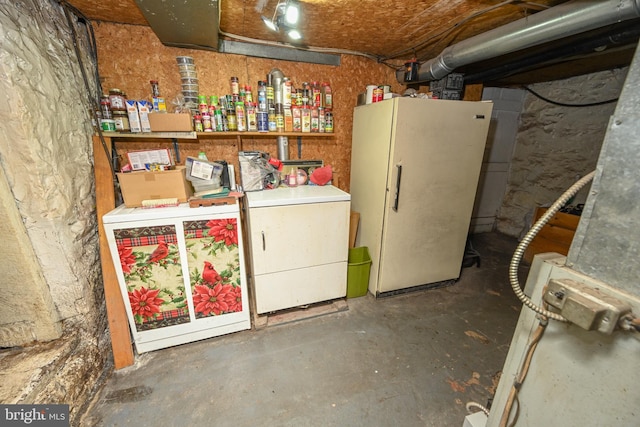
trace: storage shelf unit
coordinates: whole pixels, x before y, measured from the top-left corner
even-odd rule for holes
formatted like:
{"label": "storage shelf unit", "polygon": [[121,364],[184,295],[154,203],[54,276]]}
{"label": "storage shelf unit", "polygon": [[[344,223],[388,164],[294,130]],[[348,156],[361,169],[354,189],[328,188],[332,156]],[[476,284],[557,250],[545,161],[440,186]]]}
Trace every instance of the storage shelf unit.
{"label": "storage shelf unit", "polygon": [[200,139],[213,138],[236,137],[275,137],[279,136],[296,137],[323,138],[330,138],[334,137],[335,133],[303,132],[252,132],[244,131],[242,132],[234,131],[232,132],[148,132],[142,133],[120,132],[103,132],[102,135],[111,138],[146,138],[171,139],[175,138],[180,139]]}
{"label": "storage shelf unit", "polygon": [[[103,218],[113,260],[133,337],[138,353],[155,350],[251,328],[244,257],[243,236],[238,203],[226,205],[192,208],[187,204],[159,209],[127,208],[123,205],[106,214]],[[211,296],[215,296],[215,302],[211,302]]]}
{"label": "storage shelf unit", "polygon": [[120,369],[134,364],[134,359],[127,315],[116,273],[111,257],[102,217],[116,207],[116,200],[114,188],[114,178],[111,168],[111,159],[104,153],[111,153],[115,141],[147,140],[151,143],[159,139],[173,140],[175,145],[178,140],[186,142],[195,142],[199,139],[222,138],[237,138],[239,151],[242,151],[242,137],[251,137],[266,138],[280,136],[314,138],[334,138],[336,133],[289,133],[267,132],[166,132],[144,133],[102,132],[93,136],[94,170],[96,190],[96,210],[98,221],[99,240],[105,297],[115,368]]}

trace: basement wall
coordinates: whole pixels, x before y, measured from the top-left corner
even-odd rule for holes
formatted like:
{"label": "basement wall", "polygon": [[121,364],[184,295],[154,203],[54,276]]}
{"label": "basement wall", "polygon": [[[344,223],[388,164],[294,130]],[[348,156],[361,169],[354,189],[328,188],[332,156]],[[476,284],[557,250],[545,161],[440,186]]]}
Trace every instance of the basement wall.
{"label": "basement wall", "polygon": [[[57,2],[45,0],[0,1],[0,97],[0,207],[3,236],[0,269],[0,301],[2,313],[0,317],[0,373],[0,403],[68,403],[73,417],[86,400],[109,361],[109,344],[102,291],[98,246],[92,164],[89,94],[82,79],[81,69],[74,50],[73,39],[62,8]],[[88,54],[86,32],[83,26],[74,24],[81,36],[78,45],[89,74],[94,66]]]}
{"label": "basement wall", "polygon": [[[570,107],[553,105],[527,92],[521,114],[503,203],[498,213],[496,227],[498,231],[518,238],[530,227],[533,214],[537,206],[549,206],[578,179],[595,169],[609,120],[615,109],[616,103],[590,107]],[[563,80],[530,85],[531,89],[548,99],[567,104],[587,104],[618,98],[628,71],[627,67]],[[572,204],[584,203],[589,190],[589,185],[574,197]]]}

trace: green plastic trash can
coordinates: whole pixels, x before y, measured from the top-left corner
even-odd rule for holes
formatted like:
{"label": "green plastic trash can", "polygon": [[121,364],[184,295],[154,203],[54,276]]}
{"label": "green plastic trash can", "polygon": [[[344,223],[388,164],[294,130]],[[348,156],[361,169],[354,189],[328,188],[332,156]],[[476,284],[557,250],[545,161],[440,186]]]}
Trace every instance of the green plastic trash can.
{"label": "green plastic trash can", "polygon": [[367,247],[349,248],[348,261],[347,284],[347,298],[353,298],[367,295],[371,263],[372,263]]}

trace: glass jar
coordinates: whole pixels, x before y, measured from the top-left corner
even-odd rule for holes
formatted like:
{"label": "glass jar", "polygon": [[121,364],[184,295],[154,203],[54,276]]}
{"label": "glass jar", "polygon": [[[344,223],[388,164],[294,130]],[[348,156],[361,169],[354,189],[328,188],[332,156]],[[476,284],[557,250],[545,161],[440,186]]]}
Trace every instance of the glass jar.
{"label": "glass jar", "polygon": [[117,131],[121,131],[126,132],[130,131],[130,126],[127,111],[113,111],[113,119],[115,123],[115,127]]}
{"label": "glass jar", "polygon": [[100,105],[101,107],[100,112],[101,110],[101,119],[112,119],[112,114],[111,110],[109,97],[105,95],[101,97]]}
{"label": "glass jar", "polygon": [[321,106],[322,99],[321,94],[321,88],[318,82],[314,80],[311,84],[311,91],[310,106],[314,107],[316,108]]}
{"label": "glass jar", "polygon": [[160,97],[159,82],[156,80],[152,80],[150,81],[152,97]]}
{"label": "glass jar", "polygon": [[275,112],[276,132],[284,132],[284,109],[282,104],[276,104]]}
{"label": "glass jar", "polygon": [[230,81],[231,87],[231,94],[234,96],[238,96],[239,98],[239,81],[238,77],[231,77]]}
{"label": "glass jar", "polygon": [[332,98],[332,92],[330,84],[327,82],[323,82],[322,85],[322,106],[328,110],[331,110],[333,105]]}
{"label": "glass jar", "polygon": [[121,91],[117,88],[113,88],[109,90],[109,102],[111,111],[126,111],[126,106],[125,99]]}
{"label": "glass jar", "polygon": [[235,106],[236,119],[237,125],[237,130],[240,131],[246,131],[246,114],[245,107],[243,102],[237,102]]}
{"label": "glass jar", "polygon": [[327,111],[325,114],[325,132],[327,133],[331,133],[335,130],[334,129],[333,115],[331,111]]}

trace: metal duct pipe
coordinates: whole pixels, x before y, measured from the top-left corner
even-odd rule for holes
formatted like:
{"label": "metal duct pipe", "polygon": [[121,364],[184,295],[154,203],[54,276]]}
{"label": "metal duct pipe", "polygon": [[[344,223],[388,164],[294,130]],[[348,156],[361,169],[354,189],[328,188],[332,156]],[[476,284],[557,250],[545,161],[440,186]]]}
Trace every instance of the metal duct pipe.
{"label": "metal duct pipe", "polygon": [[278,159],[281,160],[289,160],[288,140],[288,136],[277,136],[277,147]]}
{"label": "metal duct pipe", "polygon": [[502,65],[495,67],[485,68],[478,72],[471,74],[465,74],[464,78],[464,82],[469,84],[480,83],[490,80],[503,79],[518,73],[530,71],[532,66],[541,64],[548,65],[560,62],[564,58],[591,53],[597,49],[606,46],[607,50],[632,43],[637,44],[640,33],[640,25],[635,24],[613,34],[608,34],[577,42],[530,55],[524,58],[508,62]]}
{"label": "metal duct pipe", "polygon": [[[610,0],[604,1],[582,0],[573,0],[470,38],[444,49],[440,55],[424,63],[419,67],[417,79],[410,83],[418,83],[441,79],[459,67],[500,56],[583,32],[635,18],[640,17],[640,0]],[[400,70],[396,72],[397,81],[404,84],[404,70]]]}

